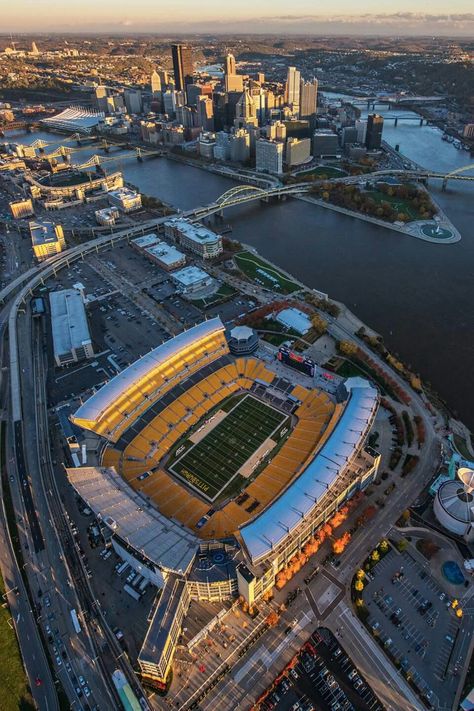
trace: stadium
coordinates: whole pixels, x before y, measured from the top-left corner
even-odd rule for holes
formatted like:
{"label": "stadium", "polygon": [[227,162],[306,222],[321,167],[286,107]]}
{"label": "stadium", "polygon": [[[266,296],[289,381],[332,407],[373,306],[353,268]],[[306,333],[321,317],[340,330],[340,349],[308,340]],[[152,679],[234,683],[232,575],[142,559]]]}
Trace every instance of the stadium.
{"label": "stadium", "polygon": [[[378,407],[378,391],[362,378],[350,378],[340,387],[335,398],[314,387],[313,377],[284,367],[275,361],[253,355],[240,357],[231,354],[225,329],[219,317],[203,322],[165,342],[118,374],[81,405],[71,419],[75,424],[95,434],[101,467],[68,469],[69,479],[77,492],[113,534],[113,546],[125,560],[135,561],[143,575],[145,569],[153,582],[164,589],[139,659],[144,676],[164,682],[172,658],[167,655],[177,640],[169,640],[175,625],[164,631],[165,621],[185,616],[190,599],[216,601],[242,594],[250,605],[274,585],[276,575],[342,505],[375,478],[380,457],[365,444]],[[307,373],[308,364],[302,359],[295,359],[297,369]]]}

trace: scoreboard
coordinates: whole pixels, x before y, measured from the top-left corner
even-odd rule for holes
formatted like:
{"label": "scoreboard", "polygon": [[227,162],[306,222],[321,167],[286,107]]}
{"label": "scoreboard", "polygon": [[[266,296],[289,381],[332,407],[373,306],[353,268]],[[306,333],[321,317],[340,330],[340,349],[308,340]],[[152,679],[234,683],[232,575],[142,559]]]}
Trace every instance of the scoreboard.
{"label": "scoreboard", "polygon": [[286,347],[282,346],[279,350],[276,358],[283,363],[300,371],[311,377],[314,377],[315,367],[315,363],[311,358],[297,354]]}

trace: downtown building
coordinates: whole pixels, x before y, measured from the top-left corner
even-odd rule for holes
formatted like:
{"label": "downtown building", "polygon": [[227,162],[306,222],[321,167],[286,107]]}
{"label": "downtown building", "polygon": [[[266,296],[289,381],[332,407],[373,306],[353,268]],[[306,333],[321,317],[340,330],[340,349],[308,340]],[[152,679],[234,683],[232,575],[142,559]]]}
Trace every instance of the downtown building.
{"label": "downtown building", "polygon": [[279,141],[273,141],[261,138],[256,141],[256,167],[257,171],[265,172],[278,175],[283,174],[284,143]]}

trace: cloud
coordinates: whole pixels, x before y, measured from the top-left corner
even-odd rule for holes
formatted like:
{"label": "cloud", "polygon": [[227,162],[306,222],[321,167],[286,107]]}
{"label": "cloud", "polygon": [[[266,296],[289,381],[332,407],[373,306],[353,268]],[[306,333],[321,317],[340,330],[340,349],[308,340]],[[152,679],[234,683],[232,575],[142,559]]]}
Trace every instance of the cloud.
{"label": "cloud", "polygon": [[370,14],[348,15],[333,15],[329,16],[319,15],[284,15],[268,16],[256,18],[256,21],[263,22],[279,22],[286,23],[290,22],[301,23],[309,21],[327,24],[354,23],[401,23],[405,22],[414,23],[469,23],[474,22],[474,13],[440,14],[435,14],[404,12],[397,13]]}

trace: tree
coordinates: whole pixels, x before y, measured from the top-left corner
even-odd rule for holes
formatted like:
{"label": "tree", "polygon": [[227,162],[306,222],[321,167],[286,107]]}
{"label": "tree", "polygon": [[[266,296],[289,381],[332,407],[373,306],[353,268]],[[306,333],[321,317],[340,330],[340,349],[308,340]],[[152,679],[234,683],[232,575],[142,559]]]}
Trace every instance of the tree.
{"label": "tree", "polygon": [[399,552],[402,552],[406,550],[408,546],[408,543],[406,539],[403,538],[399,540],[396,545]]}
{"label": "tree", "polygon": [[311,322],[313,327],[317,333],[322,334],[327,331],[327,321],[320,316],[320,315],[316,313],[311,316]]}
{"label": "tree", "polygon": [[363,599],[358,597],[357,599],[356,597],[355,603],[357,607],[363,607],[364,605]]}
{"label": "tree", "polygon": [[355,356],[358,352],[358,345],[351,341],[342,340],[337,343],[337,347],[340,353],[346,357],[350,357]]}
{"label": "tree", "polygon": [[273,627],[278,623],[279,619],[279,615],[274,611],[270,612],[265,621],[266,623],[269,627]]}
{"label": "tree", "polygon": [[358,580],[355,582],[355,586],[354,586],[356,591],[361,592],[364,588],[364,582],[363,584],[362,580]]}
{"label": "tree", "polygon": [[380,555],[379,553],[376,549],[372,552],[371,557],[371,558],[373,562],[378,562],[380,559]]}
{"label": "tree", "polygon": [[362,569],[358,569],[356,573],[356,575],[357,579],[362,580],[364,580],[365,576],[365,571]]}
{"label": "tree", "polygon": [[387,552],[389,548],[389,544],[387,540],[385,539],[383,539],[380,544],[379,547],[381,552],[385,553]]}

